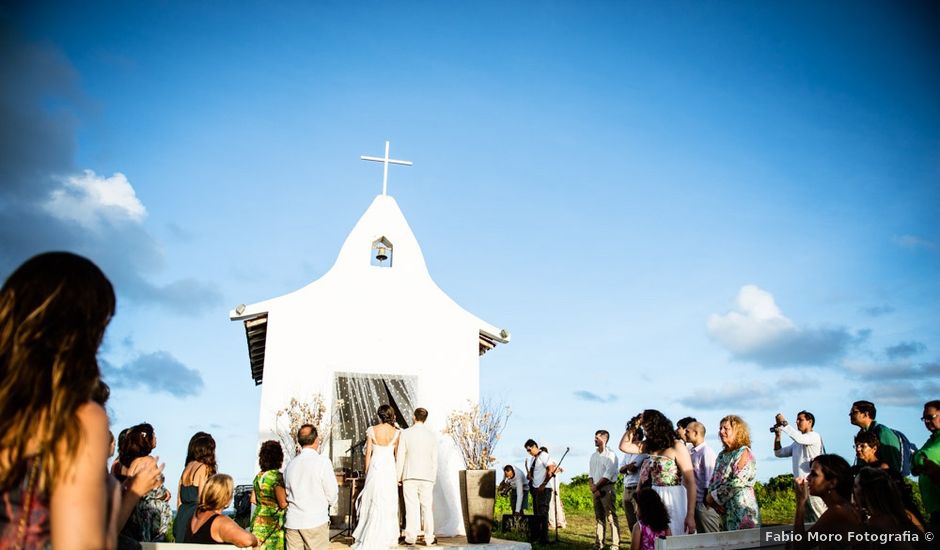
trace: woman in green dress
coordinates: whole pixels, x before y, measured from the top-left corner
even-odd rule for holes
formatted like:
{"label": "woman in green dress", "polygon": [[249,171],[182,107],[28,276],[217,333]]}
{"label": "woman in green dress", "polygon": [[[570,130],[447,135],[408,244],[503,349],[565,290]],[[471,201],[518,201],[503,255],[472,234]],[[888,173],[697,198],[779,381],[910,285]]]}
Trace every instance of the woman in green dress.
{"label": "woman in green dress", "polygon": [[254,479],[251,500],[255,507],[251,522],[251,531],[257,538],[260,544],[259,548],[267,550],[284,550],[284,518],[286,509],[288,505],[283,475],[280,471],[283,461],[283,453],[280,443],[269,439],[262,444],[259,454],[259,464],[261,470]]}

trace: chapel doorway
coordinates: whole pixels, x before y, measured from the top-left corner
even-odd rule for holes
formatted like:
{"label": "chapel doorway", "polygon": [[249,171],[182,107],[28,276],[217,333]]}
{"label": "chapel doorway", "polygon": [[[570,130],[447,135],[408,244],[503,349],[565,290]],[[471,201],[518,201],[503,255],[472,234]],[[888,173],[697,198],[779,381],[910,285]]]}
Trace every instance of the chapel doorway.
{"label": "chapel doorway", "polygon": [[395,411],[398,424],[403,429],[410,426],[416,401],[416,391],[417,377],[397,375],[337,372],[334,376],[334,406],[330,450],[330,458],[335,467],[342,468],[347,474],[364,471],[364,457],[366,429],[377,422],[376,411],[381,404],[389,404]]}

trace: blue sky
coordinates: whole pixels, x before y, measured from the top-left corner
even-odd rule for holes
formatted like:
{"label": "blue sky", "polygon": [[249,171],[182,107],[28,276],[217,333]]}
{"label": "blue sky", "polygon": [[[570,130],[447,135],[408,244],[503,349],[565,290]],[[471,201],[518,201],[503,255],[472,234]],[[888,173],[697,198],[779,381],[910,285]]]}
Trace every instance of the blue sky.
{"label": "blue sky", "polygon": [[160,2],[34,3],[0,9],[0,266],[5,274],[34,252],[61,247],[89,255],[103,266],[118,288],[119,310],[100,356],[114,395],[110,406],[117,428],[145,420],[155,424],[170,480],[178,477],[189,435],[202,428],[217,436],[221,469],[248,483],[253,475],[259,391],[250,379],[243,327],[226,319],[230,307],[284,294],[317,279],[331,266],[348,231],[381,188],[380,168],[357,157],[381,154],[384,140],[392,140],[392,156],[415,161],[414,168],[391,167],[390,187],[420,242],[434,280],[464,308],[513,333],[513,341],[482,358],[482,393],[510,404],[513,412],[497,456],[517,461],[529,436],[556,450],[571,446],[567,474],[585,472],[595,429],[606,428],[619,437],[625,420],[642,408],[659,408],[674,420],[690,414],[704,421],[715,448],[718,419],[735,412],[751,422],[761,479],[789,471],[789,460],[771,459],[773,414],[812,410],[829,450],[849,455],[853,430],[846,418],[851,401],[865,397],[879,404],[879,417],[920,444],[928,435],[917,420],[923,402],[940,396],[940,298],[940,104],[936,100],[940,67],[937,9],[919,3],[335,2],[272,3]]}

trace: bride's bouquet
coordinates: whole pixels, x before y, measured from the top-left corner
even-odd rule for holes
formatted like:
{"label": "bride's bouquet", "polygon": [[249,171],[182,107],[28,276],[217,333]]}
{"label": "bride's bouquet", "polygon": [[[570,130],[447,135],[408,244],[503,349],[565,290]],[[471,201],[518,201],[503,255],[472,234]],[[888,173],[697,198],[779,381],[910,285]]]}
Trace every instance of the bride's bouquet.
{"label": "bride's bouquet", "polygon": [[493,451],[506,425],[511,412],[510,408],[501,404],[495,404],[486,399],[478,403],[468,403],[468,408],[463,410],[455,410],[447,418],[444,433],[449,434],[455,445],[462,455],[468,470],[487,470],[496,460]]}

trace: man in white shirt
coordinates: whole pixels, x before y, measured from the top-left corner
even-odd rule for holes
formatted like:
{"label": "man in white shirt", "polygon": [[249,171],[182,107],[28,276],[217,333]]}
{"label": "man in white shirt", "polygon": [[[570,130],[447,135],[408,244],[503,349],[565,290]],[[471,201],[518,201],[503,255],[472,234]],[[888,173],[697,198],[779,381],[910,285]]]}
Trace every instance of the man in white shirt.
{"label": "man in white shirt", "polygon": [[505,465],[503,469],[504,473],[504,479],[502,484],[508,487],[511,507],[514,515],[522,515],[527,507],[528,493],[527,482],[525,472],[521,469],[512,465]]}
{"label": "man in white shirt", "polygon": [[692,447],[690,454],[697,491],[695,513],[696,528],[698,532],[717,532],[721,530],[719,514],[712,508],[705,505],[704,501],[709,482],[713,474],[717,455],[704,441],[706,430],[704,425],[695,421],[687,425],[685,432],[688,441]]}
{"label": "man in white shirt", "polygon": [[597,451],[591,455],[589,466],[590,487],[593,497],[593,503],[595,515],[595,549],[602,550],[606,536],[606,526],[609,521],[611,525],[611,550],[619,550],[620,541],[619,524],[614,497],[618,473],[618,460],[615,453],[606,447],[610,434],[605,430],[598,430],[595,434],[594,441]]}
{"label": "man in white shirt", "polygon": [[285,525],[286,550],[317,550],[329,548],[329,508],[337,502],[338,488],[333,467],[329,459],[319,454],[320,440],[315,427],[306,423],[298,430],[297,439],[302,448],[300,453],[289,462],[285,471],[285,481],[288,504]]}
{"label": "man in white shirt", "polygon": [[[774,449],[775,457],[792,457],[792,469],[795,481],[805,478],[809,474],[811,461],[817,456],[825,452],[821,436],[813,431],[815,419],[813,414],[805,410],[798,413],[796,421],[797,428],[790,427],[781,412],[776,415]],[[825,512],[826,506],[820,497],[810,496],[806,503],[805,516],[805,521],[814,522]],[[786,433],[794,442],[788,446],[781,447],[781,433]]]}
{"label": "man in white shirt", "polygon": [[622,498],[623,507],[628,524],[629,530],[632,534],[633,527],[637,521],[635,498],[639,482],[640,468],[649,455],[645,454],[624,453],[620,469],[620,473],[624,473],[624,490]]}
{"label": "man in white shirt", "polygon": [[533,515],[543,518],[540,526],[539,543],[548,543],[548,521],[549,507],[552,501],[553,491],[549,482],[555,472],[556,467],[547,452],[542,451],[534,440],[530,439],[524,445],[530,456],[527,475],[530,485],[533,502]]}

